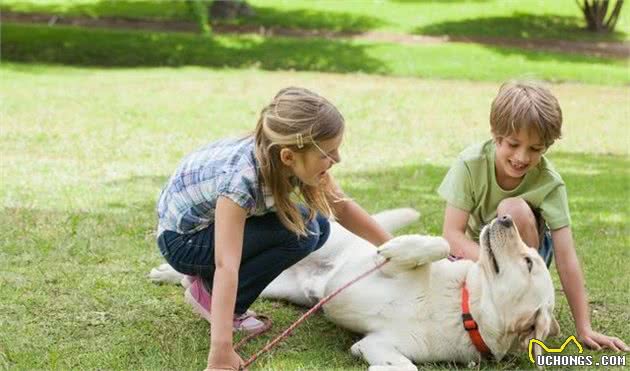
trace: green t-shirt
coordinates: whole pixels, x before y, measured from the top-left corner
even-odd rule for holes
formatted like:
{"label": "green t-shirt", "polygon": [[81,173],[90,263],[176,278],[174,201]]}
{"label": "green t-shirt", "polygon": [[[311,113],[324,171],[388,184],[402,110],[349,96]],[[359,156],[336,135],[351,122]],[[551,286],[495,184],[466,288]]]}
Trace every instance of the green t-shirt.
{"label": "green t-shirt", "polygon": [[543,155],[539,164],[527,172],[522,181],[515,189],[507,191],[501,188],[496,181],[495,166],[495,145],[493,141],[489,141],[471,146],[464,150],[449,170],[438,189],[439,195],[446,200],[449,205],[470,213],[466,233],[477,242],[481,227],[496,217],[498,204],[505,198],[514,197],[520,197],[539,210],[551,230],[557,229],[570,225],[570,218],[567,195],[565,185],[561,177],[554,169],[551,163]]}

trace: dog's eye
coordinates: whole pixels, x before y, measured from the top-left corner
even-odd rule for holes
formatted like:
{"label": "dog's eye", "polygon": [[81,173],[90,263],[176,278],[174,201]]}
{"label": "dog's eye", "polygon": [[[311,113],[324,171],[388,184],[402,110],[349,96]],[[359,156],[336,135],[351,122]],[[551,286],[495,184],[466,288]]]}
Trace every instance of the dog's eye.
{"label": "dog's eye", "polygon": [[532,259],[529,257],[525,257],[525,260],[527,264],[528,270],[530,272],[532,271],[533,263]]}

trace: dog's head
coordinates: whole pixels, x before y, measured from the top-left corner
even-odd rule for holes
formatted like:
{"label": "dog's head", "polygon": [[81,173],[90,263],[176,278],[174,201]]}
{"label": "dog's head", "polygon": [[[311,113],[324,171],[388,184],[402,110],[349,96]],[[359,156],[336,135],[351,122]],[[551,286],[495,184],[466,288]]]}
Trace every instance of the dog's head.
{"label": "dog's head", "polygon": [[559,330],[558,325],[553,316],[555,297],[552,279],[544,261],[535,249],[529,248],[522,240],[517,229],[509,215],[505,215],[494,220],[482,230],[480,237],[480,249],[479,265],[484,276],[483,280],[485,284],[484,293],[490,296],[496,310],[496,314],[502,318],[502,322],[506,327],[501,331],[511,345],[517,341],[519,346],[526,349],[531,338],[543,340],[548,336],[556,334]]}

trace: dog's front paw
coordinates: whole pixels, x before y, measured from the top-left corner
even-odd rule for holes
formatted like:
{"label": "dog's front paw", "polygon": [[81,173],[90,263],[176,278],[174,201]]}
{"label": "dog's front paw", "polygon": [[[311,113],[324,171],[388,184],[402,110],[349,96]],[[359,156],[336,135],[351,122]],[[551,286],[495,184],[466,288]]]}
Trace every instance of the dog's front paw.
{"label": "dog's front paw", "polygon": [[447,242],[441,237],[414,235],[405,235],[394,238],[386,243],[379,249],[378,254],[405,268],[410,268],[447,257],[450,249]]}
{"label": "dog's front paw", "polygon": [[411,268],[416,266],[418,251],[417,251],[420,247],[420,242],[421,236],[415,235],[406,235],[402,236],[396,237],[379,247],[378,254],[396,264],[407,268]]}

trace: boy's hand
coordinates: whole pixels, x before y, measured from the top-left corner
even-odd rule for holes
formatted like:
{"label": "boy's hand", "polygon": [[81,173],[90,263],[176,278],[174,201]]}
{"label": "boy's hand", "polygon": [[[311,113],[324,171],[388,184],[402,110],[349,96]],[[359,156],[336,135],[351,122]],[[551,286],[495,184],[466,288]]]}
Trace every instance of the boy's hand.
{"label": "boy's hand", "polygon": [[619,338],[605,335],[592,330],[587,330],[583,333],[579,333],[578,335],[580,342],[588,347],[588,348],[596,350],[600,350],[603,348],[608,348],[615,351],[620,352],[620,351],[629,352],[630,348]]}

